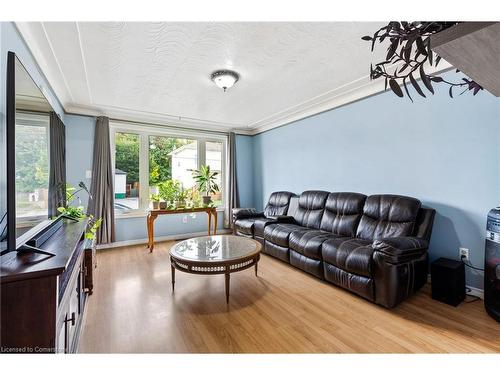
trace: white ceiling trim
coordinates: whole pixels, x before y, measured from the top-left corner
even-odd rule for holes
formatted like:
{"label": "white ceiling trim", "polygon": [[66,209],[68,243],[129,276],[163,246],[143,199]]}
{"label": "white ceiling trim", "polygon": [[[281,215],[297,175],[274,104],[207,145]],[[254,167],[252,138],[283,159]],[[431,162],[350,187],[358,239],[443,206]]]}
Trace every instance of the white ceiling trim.
{"label": "white ceiling trim", "polygon": [[66,112],[71,114],[91,116],[106,116],[112,119],[124,121],[142,122],[150,124],[153,124],[193,129],[217,131],[222,132],[234,131],[239,134],[251,135],[254,133],[250,130],[238,128],[233,124],[222,123],[204,120],[188,118],[143,111],[138,111],[115,107],[103,106],[87,106],[70,104],[65,107]]}
{"label": "white ceiling trim", "polygon": [[75,25],[77,32],[80,52],[81,56],[82,64],[84,72],[89,99],[91,103],[93,102],[92,97],[89,78],[88,77],[87,65],[86,63],[81,34],[78,22],[77,21]]}
{"label": "white ceiling trim", "polygon": [[[81,63],[85,76],[88,93],[91,105],[82,105],[75,103],[67,81],[42,22],[32,23],[16,22],[16,26],[21,34],[43,73],[49,82],[65,111],[69,113],[93,116],[107,116],[113,119],[175,126],[194,129],[220,131],[234,131],[239,134],[254,135],[347,104],[384,91],[384,80],[369,81],[368,76],[360,78],[279,112],[255,122],[244,126],[240,124],[223,123],[201,119],[191,118],[162,113],[134,110],[106,105],[101,105],[92,101],[92,96],[85,58],[84,43],[77,23],[77,28]],[[452,66],[443,60],[439,68],[428,69],[428,73],[439,73],[449,69]]]}
{"label": "white ceiling trim", "polygon": [[[274,115],[254,123],[249,126],[253,135],[257,134],[321,113],[365,98],[385,91],[384,79],[369,81],[369,76],[358,79],[343,86],[327,92],[293,107],[287,109]],[[438,74],[446,71],[452,68],[451,64],[442,59],[439,68],[433,67],[427,67],[425,71],[429,74]]]}

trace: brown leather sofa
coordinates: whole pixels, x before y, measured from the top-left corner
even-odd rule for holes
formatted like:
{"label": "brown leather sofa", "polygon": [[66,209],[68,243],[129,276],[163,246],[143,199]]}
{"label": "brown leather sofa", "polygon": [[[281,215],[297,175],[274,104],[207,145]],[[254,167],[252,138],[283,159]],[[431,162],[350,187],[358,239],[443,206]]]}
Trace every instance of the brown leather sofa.
{"label": "brown leather sofa", "polygon": [[428,245],[431,234],[435,210],[422,207],[420,201],[414,198],[396,195],[377,195],[367,196],[358,193],[315,191],[305,191],[298,197],[289,192],[273,193],[263,213],[250,209],[234,209],[233,214],[235,234],[252,237],[263,243],[263,252],[282,260],[319,278],[344,288],[380,305],[392,308],[411,295],[426,283],[428,270]]}

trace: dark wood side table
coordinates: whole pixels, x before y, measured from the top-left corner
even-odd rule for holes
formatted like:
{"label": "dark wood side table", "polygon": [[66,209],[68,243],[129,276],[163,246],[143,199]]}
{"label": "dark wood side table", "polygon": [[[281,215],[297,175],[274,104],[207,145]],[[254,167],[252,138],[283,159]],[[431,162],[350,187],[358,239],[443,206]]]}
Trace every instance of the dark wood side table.
{"label": "dark wood side table", "polygon": [[154,248],[154,222],[158,216],[162,215],[179,214],[183,214],[201,212],[207,213],[208,217],[208,235],[211,235],[212,216],[214,220],[213,227],[213,234],[215,235],[217,231],[217,223],[218,219],[216,207],[196,207],[194,208],[187,208],[171,210],[169,209],[154,209],[149,211],[147,217],[148,244],[147,247],[152,252]]}

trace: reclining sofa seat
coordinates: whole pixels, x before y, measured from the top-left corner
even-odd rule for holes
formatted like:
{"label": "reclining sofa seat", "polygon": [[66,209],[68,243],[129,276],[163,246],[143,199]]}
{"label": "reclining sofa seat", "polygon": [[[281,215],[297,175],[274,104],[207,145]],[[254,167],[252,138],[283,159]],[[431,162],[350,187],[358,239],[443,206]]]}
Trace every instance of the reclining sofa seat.
{"label": "reclining sofa seat", "polygon": [[[285,218],[281,218],[280,222],[268,224],[264,231],[264,238],[265,242],[263,252],[290,263],[290,254],[289,245],[290,235],[296,231],[301,231],[316,230],[320,228],[321,221],[323,214],[325,203],[329,193],[325,191],[306,191],[301,194],[298,200],[298,205],[293,209],[289,211],[289,215]],[[301,260],[293,261],[297,263]]]}
{"label": "reclining sofa seat", "polygon": [[264,230],[264,248],[263,252],[278,258],[327,281],[347,289],[365,298],[387,307],[394,307],[424,285],[427,279],[428,259],[427,251],[430,238],[435,211],[431,209],[422,208],[419,200],[413,198],[395,195],[373,195],[369,197],[356,193],[330,193],[323,191],[306,191],[299,196],[297,209],[289,209],[289,216],[281,217],[278,222],[268,223]]}
{"label": "reclining sofa seat", "polygon": [[267,224],[277,222],[281,216],[287,215],[289,208],[291,198],[297,196],[294,193],[286,191],[278,191],[271,194],[268,202],[263,212],[259,212],[254,209],[242,208],[233,209],[233,231],[235,235],[238,235],[253,238],[264,244],[264,229]]}
{"label": "reclining sofa seat", "polygon": [[356,234],[356,227],[361,217],[363,206],[366,196],[362,194],[354,193],[328,193],[323,207],[322,214],[318,229],[310,229],[310,228],[294,231],[290,235],[289,239],[290,259],[290,263],[295,266],[320,278],[324,277],[322,258],[322,245],[326,240],[339,238],[352,237]]}

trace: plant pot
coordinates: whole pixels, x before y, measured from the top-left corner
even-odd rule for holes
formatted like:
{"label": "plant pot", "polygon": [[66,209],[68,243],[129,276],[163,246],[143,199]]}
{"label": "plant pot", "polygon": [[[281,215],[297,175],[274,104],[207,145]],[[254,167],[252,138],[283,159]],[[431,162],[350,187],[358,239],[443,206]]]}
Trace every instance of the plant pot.
{"label": "plant pot", "polygon": [[159,208],[163,210],[165,210],[167,207],[167,202],[159,202]]}
{"label": "plant pot", "polygon": [[205,206],[210,204],[212,201],[212,200],[211,196],[204,196],[202,197],[203,201],[203,205],[205,205]]}
{"label": "plant pot", "polygon": [[184,200],[177,200],[179,201],[174,201],[174,204],[176,208],[185,208],[186,206],[186,201]]}
{"label": "plant pot", "polygon": [[152,201],[153,210],[154,209],[156,210],[160,208],[160,202],[158,201]]}

